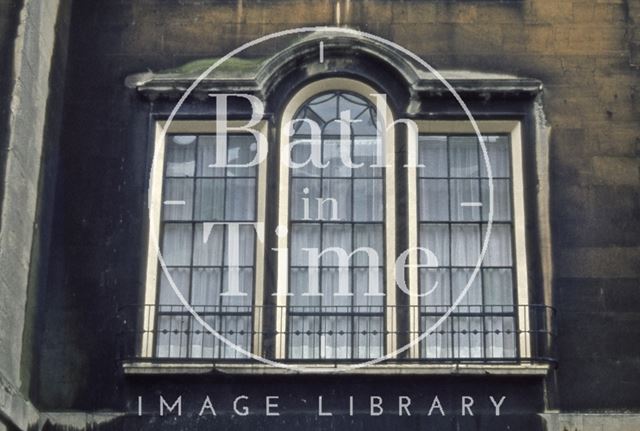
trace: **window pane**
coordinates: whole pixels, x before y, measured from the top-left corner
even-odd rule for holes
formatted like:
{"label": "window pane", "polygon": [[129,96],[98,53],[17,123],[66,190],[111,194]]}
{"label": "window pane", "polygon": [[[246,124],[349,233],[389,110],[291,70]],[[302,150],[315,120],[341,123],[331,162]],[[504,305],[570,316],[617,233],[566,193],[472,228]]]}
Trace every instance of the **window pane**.
{"label": "window pane", "polygon": [[[323,228],[322,248],[325,250],[329,248],[338,248],[344,251],[347,255],[351,253],[352,249],[351,244],[351,226],[346,224],[326,224]],[[337,266],[340,264],[338,252],[326,252],[321,259],[322,265],[327,266]],[[348,265],[351,265],[351,259]]]}
{"label": "window pane", "polygon": [[379,317],[356,317],[354,320],[354,345],[356,349],[354,353],[354,357],[360,359],[377,358],[383,355],[383,319]]}
{"label": "window pane", "polygon": [[[323,163],[328,163],[328,165],[322,169],[322,174],[327,177],[351,177],[351,168],[345,162],[348,163],[351,158],[351,145],[350,140],[345,141],[342,145],[340,140],[336,139],[323,139]],[[344,158],[344,163],[341,157],[341,145],[344,147],[342,151],[346,152]]]}
{"label": "window pane", "polygon": [[201,223],[196,223],[195,226],[193,249],[194,247],[193,266],[217,266],[222,265],[223,247],[224,242],[223,237],[225,228],[223,224]]}
{"label": "window pane", "polygon": [[[227,152],[228,150],[227,162],[229,166],[237,165],[241,165],[253,163],[257,152],[257,144],[255,138],[251,135],[228,135],[228,143]],[[227,176],[246,176],[253,177],[256,173],[256,166],[252,166],[248,167],[227,167]]]}
{"label": "window pane", "polygon": [[475,221],[480,219],[480,208],[479,185],[479,181],[475,179],[469,180],[452,179],[450,182],[451,206],[451,221]]}
{"label": "window pane", "polygon": [[[511,221],[511,205],[510,180],[505,180],[493,179],[493,186],[494,195],[493,206],[493,221]],[[483,219],[488,221],[489,215],[489,180],[481,180],[482,189],[481,193],[483,206],[482,207]]]}
{"label": "window pane", "polygon": [[162,256],[167,266],[187,266],[191,264],[191,259],[192,225],[185,223],[165,223],[162,241]]}
{"label": "window pane", "polygon": [[447,151],[447,140],[446,136],[419,136],[419,165],[424,166],[417,169],[419,177],[447,177],[448,172]]}
{"label": "window pane", "polygon": [[190,268],[168,268],[167,272],[171,278],[172,285],[164,270],[160,270],[161,274],[160,291],[158,301],[161,306],[159,308],[160,311],[167,311],[176,312],[183,311],[183,305],[175,291],[173,286],[180,292],[187,301],[189,301],[190,273]]}
{"label": "window pane", "polygon": [[172,357],[170,358],[186,357],[188,352],[189,332],[189,318],[186,316],[159,316],[158,322],[157,353],[157,357]]}
{"label": "window pane", "polygon": [[195,216],[195,220],[204,220],[219,221],[224,220],[224,208],[225,180],[221,179],[196,179]]}
{"label": "window pane", "polygon": [[217,146],[216,141],[216,136],[200,136],[198,140],[198,159],[196,175],[202,177],[222,177],[225,175],[225,171],[224,167],[213,167],[210,165],[215,165],[217,161],[217,155],[216,150]]}
{"label": "window pane", "polygon": [[[291,161],[296,164],[305,164],[301,167],[292,168],[292,176],[305,177],[319,177],[321,173],[321,168],[314,166],[312,158],[312,149],[313,145],[321,145],[308,138],[292,138],[290,145],[290,153]],[[322,163],[319,156],[315,156],[317,159],[316,164]],[[317,154],[321,154],[322,153],[316,150]]]}
{"label": "window pane", "polygon": [[200,268],[193,270],[192,279],[192,291],[191,304],[198,312],[205,311],[213,311],[216,309],[210,308],[199,308],[196,306],[215,306],[219,303],[221,290],[220,291],[222,273],[220,268]]}
{"label": "window pane", "polygon": [[255,204],[256,198],[255,179],[227,179],[227,187],[225,201],[225,219],[229,221],[248,221],[255,220]]}
{"label": "window pane", "polygon": [[[510,139],[506,136],[484,136],[485,140],[485,144],[491,165],[493,177],[510,177],[510,156],[508,144]],[[482,176],[487,176],[487,171],[483,156],[481,155],[480,171]]]}
{"label": "window pane", "polygon": [[514,358],[516,355],[516,343],[515,318],[507,316],[494,316],[490,317],[485,317],[486,347],[486,357],[491,358]]}
{"label": "window pane", "polygon": [[480,234],[478,225],[470,224],[451,225],[451,232],[452,240],[451,248],[452,266],[461,266],[474,267],[479,260],[480,252]]}
{"label": "window pane", "polygon": [[[437,260],[439,266],[449,266],[450,258],[450,250],[449,227],[447,224],[422,224],[420,227],[420,247],[425,248],[430,251]],[[419,252],[419,260],[420,264],[425,265],[430,263],[427,254],[424,252]]]}
{"label": "window pane", "polygon": [[[484,266],[512,266],[511,234],[511,226],[504,224],[493,224],[486,254],[483,263]],[[483,226],[483,239],[486,235],[486,226]]]}
{"label": "window pane", "polygon": [[493,306],[487,311],[496,312],[511,311],[513,303],[513,282],[511,269],[500,269],[486,268],[482,270],[483,274],[483,285],[485,304]]}
{"label": "window pane", "polygon": [[[291,189],[290,216],[292,220],[317,220],[319,214],[318,209],[320,194],[320,180],[301,178],[292,178],[291,183]],[[334,202],[328,201],[323,205],[324,212],[321,218],[331,218],[335,213],[337,216],[337,208]]]}
{"label": "window pane", "polygon": [[172,136],[167,138],[167,145],[165,150],[166,166],[166,176],[171,177],[190,177],[194,175],[195,165],[195,157],[196,137],[191,135],[182,135],[178,136]]}
{"label": "window pane", "polygon": [[162,211],[164,220],[190,220],[192,216],[193,183],[193,179],[165,179],[163,205]]}
{"label": "window pane", "polygon": [[354,191],[354,214],[353,216],[355,221],[383,221],[383,216],[384,199],[383,192],[383,184],[382,180],[376,180],[372,179],[360,180],[356,179],[353,183]]}
{"label": "window pane", "polygon": [[448,180],[419,180],[419,213],[421,221],[444,221],[449,219],[449,207]]}
{"label": "window pane", "polygon": [[[451,270],[452,301],[460,300],[457,310],[458,312],[477,313],[482,312],[482,302],[483,304],[482,291],[481,275],[480,271],[471,281],[474,269],[467,269],[455,268]],[[462,293],[469,284],[469,288],[464,295]]]}
{"label": "window pane", "polygon": [[426,331],[432,329],[421,344],[422,350],[422,356],[429,359],[436,359],[453,358],[451,345],[452,343],[452,338],[451,319],[446,319],[434,328],[434,326],[440,317],[430,316],[421,318],[422,331]]}
{"label": "window pane", "polygon": [[[369,138],[356,138],[354,141],[354,151],[353,163],[354,165],[363,164],[363,166],[353,169],[354,175],[356,177],[382,177],[382,168],[370,166],[383,166],[385,163],[381,147],[379,150],[377,140]],[[379,157],[378,151],[382,152]]]}
{"label": "window pane", "polygon": [[327,213],[325,214],[333,214],[333,208],[330,213],[326,210],[333,206],[337,207],[338,220],[343,221],[351,220],[352,215],[351,208],[352,204],[351,191],[351,180],[331,179],[324,179],[322,182],[322,196],[323,200],[326,200],[323,207]]}
{"label": "window pane", "polygon": [[453,317],[452,321],[454,345],[454,353],[456,357],[463,358],[479,358],[483,356],[484,335],[483,321],[482,317]]}
{"label": "window pane", "polygon": [[455,136],[449,138],[449,151],[450,173],[450,177],[477,177],[479,172],[478,167],[478,152],[477,137],[472,137]]}
{"label": "window pane", "polygon": [[[376,253],[378,257],[378,264],[383,267],[384,263],[384,251],[383,228],[382,224],[356,224],[354,227],[354,249],[365,247],[373,249]],[[366,253],[362,252],[359,252],[353,256],[355,266],[356,265],[369,265],[369,260]]]}
{"label": "window pane", "polygon": [[447,310],[441,306],[451,304],[450,285],[450,269],[420,268],[420,294],[425,295],[421,300],[424,312],[444,312]]}
{"label": "window pane", "polygon": [[321,229],[319,224],[294,224],[291,226],[290,239],[291,243],[289,252],[292,266],[309,266],[309,253],[303,249],[316,249],[319,254],[321,251],[320,233]]}

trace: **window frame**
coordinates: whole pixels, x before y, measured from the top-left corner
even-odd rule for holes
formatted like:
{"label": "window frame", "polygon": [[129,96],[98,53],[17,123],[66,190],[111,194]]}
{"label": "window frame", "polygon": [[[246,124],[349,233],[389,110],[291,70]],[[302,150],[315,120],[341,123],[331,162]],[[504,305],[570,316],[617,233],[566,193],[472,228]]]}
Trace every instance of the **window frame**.
{"label": "window frame", "polygon": [[[474,121],[482,135],[501,134],[509,136],[511,171],[511,195],[513,235],[512,239],[515,277],[515,292],[514,305],[517,315],[515,328],[518,333],[516,361],[529,358],[532,351],[530,325],[526,224],[525,195],[522,124],[518,120],[478,120]],[[409,291],[413,294],[409,296],[409,333],[420,334],[420,303],[417,295],[419,287],[418,260],[416,249],[419,245],[418,240],[419,236],[418,177],[416,165],[407,163],[407,184],[408,246],[411,251],[408,257]],[[414,120],[418,128],[418,136],[408,134],[407,145],[407,155],[414,154],[414,160],[418,160],[419,142],[415,139],[424,134],[439,134],[443,135],[462,134],[475,134],[476,132],[470,120]],[[409,356],[413,359],[421,359],[419,342],[409,348]]]}
{"label": "window frame", "polygon": [[[149,227],[147,243],[144,289],[144,309],[142,313],[142,334],[139,349],[140,358],[158,359],[156,352],[156,337],[157,303],[159,290],[158,281],[161,269],[158,259],[158,252],[161,248],[160,239],[161,232],[165,161],[165,148],[167,136],[174,134],[199,135],[206,134],[215,135],[217,131],[217,122],[209,120],[172,120],[164,135],[162,131],[166,124],[166,120],[156,120],[153,125],[153,152],[148,191],[148,211]],[[266,198],[267,182],[267,160],[266,158],[257,165],[256,188],[256,220],[255,249],[252,312],[252,337],[250,345],[251,353],[261,356],[263,343],[262,336],[262,313],[264,298]],[[254,126],[249,128],[267,136],[268,124],[267,120],[261,120]],[[244,127],[250,119],[226,121],[228,127]],[[196,359],[187,357],[168,358],[166,359],[187,360],[193,361]]]}
{"label": "window frame", "polygon": [[[290,157],[289,150],[290,138],[288,133],[283,133],[285,125],[289,123],[304,104],[315,96],[332,91],[343,91],[357,94],[377,107],[372,94],[380,94],[377,90],[362,81],[349,78],[331,77],[314,81],[305,85],[296,92],[285,105],[278,123],[279,142],[278,205],[277,226],[289,229],[290,223],[289,213],[290,209],[290,168],[283,160]],[[384,352],[389,353],[397,350],[397,322],[395,271],[396,239],[396,229],[395,138],[394,127],[388,127],[383,133],[385,163],[384,172],[384,238],[385,244],[384,273],[385,277],[384,330]],[[288,315],[287,301],[289,294],[289,259],[288,252],[289,240],[288,235],[278,235],[277,240],[278,253],[277,262],[276,311],[275,328],[276,335],[275,346],[275,360],[286,360],[288,349],[285,327]],[[386,126],[392,125],[395,117],[388,105],[384,116]]]}

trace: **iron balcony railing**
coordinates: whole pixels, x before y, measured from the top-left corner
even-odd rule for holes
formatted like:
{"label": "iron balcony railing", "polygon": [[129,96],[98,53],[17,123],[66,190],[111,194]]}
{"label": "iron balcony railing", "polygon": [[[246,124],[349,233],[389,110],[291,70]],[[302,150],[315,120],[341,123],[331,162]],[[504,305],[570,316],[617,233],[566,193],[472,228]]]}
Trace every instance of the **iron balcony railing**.
{"label": "iron balcony railing", "polygon": [[118,311],[122,327],[119,333],[121,359],[127,361],[187,362],[225,363],[253,361],[245,352],[285,362],[338,363],[360,362],[386,355],[403,346],[413,345],[388,358],[387,362],[418,363],[544,363],[555,364],[553,346],[555,310],[547,305],[459,305],[434,328],[448,310],[448,306],[261,306],[231,305],[207,306],[193,305],[195,316],[182,305],[149,305],[125,306]]}

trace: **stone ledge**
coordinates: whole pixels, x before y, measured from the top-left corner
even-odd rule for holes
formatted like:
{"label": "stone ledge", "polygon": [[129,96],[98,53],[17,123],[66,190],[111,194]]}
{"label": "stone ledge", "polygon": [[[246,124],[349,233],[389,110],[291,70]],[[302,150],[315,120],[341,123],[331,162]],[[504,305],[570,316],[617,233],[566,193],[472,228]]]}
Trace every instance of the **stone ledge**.
{"label": "stone ledge", "polygon": [[640,430],[640,414],[634,413],[568,413],[548,412],[541,415],[545,421],[548,431],[636,431]]}
{"label": "stone ledge", "polygon": [[38,423],[39,417],[39,411],[28,401],[22,395],[4,375],[0,372],[0,424],[8,424],[20,430],[26,430],[31,426]]}
{"label": "stone ledge", "polygon": [[452,375],[545,376],[551,367],[546,364],[520,364],[498,365],[474,364],[432,364],[428,365],[416,364],[386,364],[357,368],[338,367],[329,369],[328,365],[318,364],[304,364],[308,371],[299,371],[286,368],[278,368],[261,364],[222,364],[216,365],[205,363],[184,363],[128,361],[122,364],[124,373],[128,375],[196,374],[266,375],[332,374],[365,375]]}

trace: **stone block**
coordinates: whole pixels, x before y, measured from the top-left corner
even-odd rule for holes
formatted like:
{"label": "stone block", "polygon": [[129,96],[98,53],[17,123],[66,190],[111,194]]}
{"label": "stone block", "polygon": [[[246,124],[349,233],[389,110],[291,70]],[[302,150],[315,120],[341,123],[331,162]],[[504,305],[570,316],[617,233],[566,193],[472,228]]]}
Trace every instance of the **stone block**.
{"label": "stone block", "polygon": [[623,157],[599,156],[592,159],[594,176],[593,181],[596,184],[640,186],[640,160],[636,157]]}

